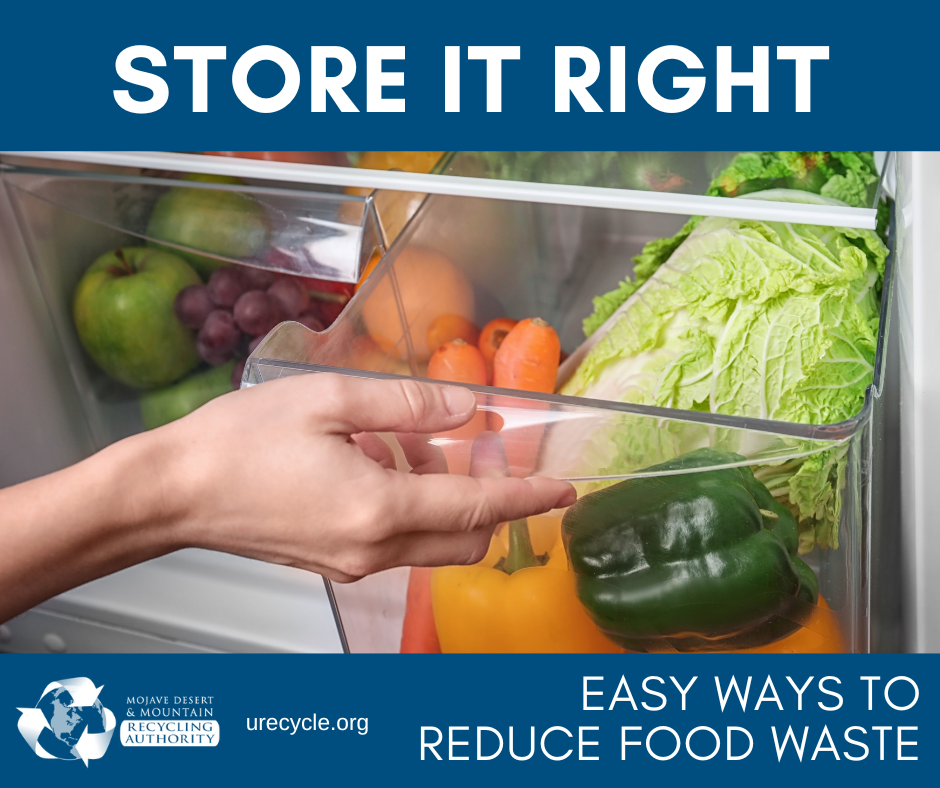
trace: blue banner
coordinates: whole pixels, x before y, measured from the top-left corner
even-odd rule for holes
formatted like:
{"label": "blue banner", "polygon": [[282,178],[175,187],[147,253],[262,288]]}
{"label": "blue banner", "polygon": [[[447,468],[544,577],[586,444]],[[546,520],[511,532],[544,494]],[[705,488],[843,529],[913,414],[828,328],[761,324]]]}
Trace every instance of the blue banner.
{"label": "blue banner", "polygon": [[828,2],[807,8],[775,3],[586,3],[552,6],[515,3],[366,3],[196,4],[167,0],[157,5],[100,2],[92,15],[81,5],[50,10],[44,4],[12,3],[4,11],[0,145],[5,150],[72,149],[279,150],[442,149],[446,150],[767,149],[916,149],[936,146],[936,103],[929,98],[936,44],[935,7],[899,8],[871,2]]}
{"label": "blue banner", "polygon": [[793,781],[912,782],[934,779],[940,760],[936,744],[939,656],[463,656],[123,656],[3,656],[0,684],[0,740],[5,785],[146,785],[263,784],[290,778],[318,784],[362,784],[404,780],[414,785],[476,786],[482,781],[567,781],[581,785],[644,781],[671,785],[676,780],[791,786]]}

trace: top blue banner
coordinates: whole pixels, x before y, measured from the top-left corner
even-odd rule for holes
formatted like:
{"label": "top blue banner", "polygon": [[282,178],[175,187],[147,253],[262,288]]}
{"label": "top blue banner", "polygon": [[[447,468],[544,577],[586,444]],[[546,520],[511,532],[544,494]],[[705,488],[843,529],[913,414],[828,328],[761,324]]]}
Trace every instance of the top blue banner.
{"label": "top blue banner", "polygon": [[7,4],[0,64],[3,116],[0,145],[5,150],[72,149],[252,149],[287,150],[405,149],[578,150],[625,149],[909,149],[934,147],[936,109],[923,90],[933,67],[936,12],[924,6],[902,13],[881,3],[828,3],[811,7],[753,3],[693,4],[580,3],[551,6],[519,3],[299,4],[134,4],[97,3],[94,16],[78,5],[52,12],[43,4]]}

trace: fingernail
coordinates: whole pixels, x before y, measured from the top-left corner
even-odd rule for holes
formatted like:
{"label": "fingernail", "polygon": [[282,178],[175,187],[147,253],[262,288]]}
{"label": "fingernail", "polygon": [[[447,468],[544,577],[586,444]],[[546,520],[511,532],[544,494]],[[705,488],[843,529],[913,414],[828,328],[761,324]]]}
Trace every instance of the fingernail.
{"label": "fingernail", "polygon": [[[578,498],[578,494],[576,488],[569,483],[562,482],[558,479],[559,483],[565,483],[567,486],[567,490],[557,501],[553,508],[556,509],[566,508],[574,504]],[[547,478],[547,477],[531,476],[525,480],[530,481]]]}
{"label": "fingernail", "polygon": [[449,414],[456,416],[465,414],[471,410],[475,404],[475,397],[473,393],[467,389],[460,387],[449,386],[442,389],[442,393],[445,406]]}

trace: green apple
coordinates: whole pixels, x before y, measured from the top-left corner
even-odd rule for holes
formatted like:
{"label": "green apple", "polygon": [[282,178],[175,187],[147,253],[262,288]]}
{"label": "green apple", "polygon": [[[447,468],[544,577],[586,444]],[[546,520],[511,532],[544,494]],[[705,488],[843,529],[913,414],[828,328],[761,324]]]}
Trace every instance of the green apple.
{"label": "green apple", "polygon": [[200,282],[199,276],[190,265],[178,257],[159,250],[145,247],[128,247],[106,253],[93,262],[80,281],[74,296],[73,317],[81,343],[95,362],[113,378],[129,386],[144,389],[168,385],[189,372],[199,361],[192,332],[180,323],[173,312],[176,294],[183,288]]}
{"label": "green apple", "polygon": [[[188,250],[199,250],[230,259],[238,260],[255,256],[263,249],[268,240],[269,224],[265,210],[256,200],[244,193],[212,189],[177,187],[166,192],[156,201],[146,232],[150,243],[182,257],[206,280],[215,268],[229,264],[217,258],[154,243],[161,240],[184,247]],[[186,176],[185,180],[214,183],[239,184],[240,180],[221,176],[195,174]]]}
{"label": "green apple", "polygon": [[193,373],[179,382],[168,387],[142,393],[139,398],[139,402],[144,425],[146,429],[153,429],[185,416],[215,398],[231,391],[234,362],[229,362],[202,372]]}

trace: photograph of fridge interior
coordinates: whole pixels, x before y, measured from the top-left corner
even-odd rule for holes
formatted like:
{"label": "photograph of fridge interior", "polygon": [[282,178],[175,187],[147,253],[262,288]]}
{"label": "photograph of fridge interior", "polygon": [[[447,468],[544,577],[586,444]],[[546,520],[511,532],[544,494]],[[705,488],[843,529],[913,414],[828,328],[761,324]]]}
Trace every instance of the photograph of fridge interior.
{"label": "photograph of fridge interior", "polygon": [[[905,152],[48,152],[0,154],[0,317],[4,368],[0,488],[59,469],[133,433],[158,427],[233,389],[327,368],[361,376],[408,376],[460,382],[476,391],[479,413],[465,428],[427,437],[451,473],[471,473],[478,451],[496,448],[506,474],[552,476],[574,482],[582,498],[569,510],[500,526],[483,561],[476,566],[390,570],[349,585],[330,584],[310,573],[213,552],[184,550],[78,587],[0,625],[0,652],[544,652],[886,652],[940,650],[940,582],[928,569],[940,555],[927,498],[935,460],[927,448],[937,408],[930,340],[936,333],[931,255],[940,200],[940,154]],[[86,278],[158,251],[180,270],[172,320],[127,358],[107,354]],[[385,436],[405,471],[407,462],[393,436]]]}

